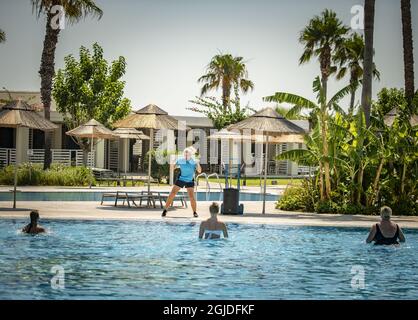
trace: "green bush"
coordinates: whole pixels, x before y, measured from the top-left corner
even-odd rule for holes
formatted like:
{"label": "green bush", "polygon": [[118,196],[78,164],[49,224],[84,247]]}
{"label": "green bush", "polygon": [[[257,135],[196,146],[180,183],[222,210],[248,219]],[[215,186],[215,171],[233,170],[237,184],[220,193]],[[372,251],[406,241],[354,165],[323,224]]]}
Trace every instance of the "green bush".
{"label": "green bush", "polygon": [[[94,176],[92,173],[91,169],[84,167],[68,167],[60,165],[52,165],[50,169],[44,171],[41,165],[21,164],[18,168],[18,185],[31,185],[54,186],[85,186],[94,183]],[[14,166],[8,166],[0,170],[0,184],[7,185],[14,185]]]}
{"label": "green bush", "polygon": [[289,211],[297,211],[312,212],[314,209],[314,205],[318,196],[310,181],[305,179],[300,186],[294,186],[290,187],[285,190],[283,195],[278,201],[276,205],[277,209]]}

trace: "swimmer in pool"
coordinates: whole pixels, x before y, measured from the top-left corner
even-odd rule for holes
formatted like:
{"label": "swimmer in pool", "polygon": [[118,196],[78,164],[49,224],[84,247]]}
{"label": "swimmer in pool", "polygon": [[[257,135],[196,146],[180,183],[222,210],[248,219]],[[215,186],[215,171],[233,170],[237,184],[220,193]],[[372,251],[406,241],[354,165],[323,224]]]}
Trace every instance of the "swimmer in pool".
{"label": "swimmer in pool", "polygon": [[211,217],[205,221],[202,221],[199,232],[199,239],[220,239],[222,234],[226,238],[228,238],[228,232],[225,223],[219,221],[217,217],[219,212],[219,206],[217,203],[213,202],[209,208],[210,213]]}
{"label": "swimmer in pool", "polygon": [[195,152],[195,149],[191,147],[184,149],[183,158],[178,159],[175,165],[180,169],[180,174],[176,181],[166,202],[165,208],[162,213],[162,217],[166,216],[168,208],[172,205],[173,200],[179,190],[185,187],[188,193],[194,217],[198,217],[197,211],[197,206],[194,191],[194,179],[195,171],[200,174],[202,170],[200,164],[195,160],[192,157]]}
{"label": "swimmer in pool", "polygon": [[26,233],[31,234],[45,233],[46,231],[44,228],[38,225],[39,217],[39,212],[36,210],[34,210],[30,212],[30,218],[31,222],[22,229],[22,232]]}
{"label": "swimmer in pool", "polygon": [[401,242],[405,242],[405,237],[399,225],[391,221],[392,211],[390,207],[385,206],[380,209],[381,222],[373,225],[366,241],[366,243],[370,243],[374,241],[374,245],[397,245]]}

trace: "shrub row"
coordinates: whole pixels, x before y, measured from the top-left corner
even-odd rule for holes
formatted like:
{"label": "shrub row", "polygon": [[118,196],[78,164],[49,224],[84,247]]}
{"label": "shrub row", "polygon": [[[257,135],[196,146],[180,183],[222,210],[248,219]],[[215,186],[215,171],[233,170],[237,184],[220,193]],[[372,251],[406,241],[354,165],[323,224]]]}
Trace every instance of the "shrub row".
{"label": "shrub row", "polygon": [[[18,166],[18,185],[28,185],[51,186],[86,186],[93,182],[94,185],[94,176],[90,168],[84,167],[68,167],[60,165],[52,165],[50,169],[44,171],[41,165],[33,165],[25,163]],[[5,185],[14,185],[14,166],[8,166],[0,169],[0,184]]]}

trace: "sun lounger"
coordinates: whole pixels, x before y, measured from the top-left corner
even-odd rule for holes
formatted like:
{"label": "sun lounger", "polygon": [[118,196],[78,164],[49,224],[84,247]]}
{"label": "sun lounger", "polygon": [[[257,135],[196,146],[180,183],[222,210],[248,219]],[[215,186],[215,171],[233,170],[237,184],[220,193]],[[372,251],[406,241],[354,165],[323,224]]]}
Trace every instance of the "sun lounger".
{"label": "sun lounger", "polygon": [[[138,207],[141,206],[143,200],[147,200],[147,204],[151,204],[155,209],[156,205],[156,201],[155,201],[157,197],[156,195],[148,195],[148,193],[145,194],[141,192],[124,192],[119,191],[115,192],[111,192],[107,193],[102,193],[101,206],[105,200],[106,199],[110,199],[108,198],[114,199],[114,204],[115,208],[118,204],[118,202],[122,200],[122,205],[124,205],[126,201],[128,205],[128,207],[131,207],[131,202],[134,206]],[[138,206],[137,202],[139,201],[139,206]]]}
{"label": "sun lounger", "polygon": [[[162,202],[166,203],[169,196],[169,193],[167,192],[151,191],[151,193],[156,195],[156,199],[159,200],[161,208],[163,208],[163,204]],[[188,207],[187,202],[187,200],[188,196],[182,194],[178,194],[174,197],[173,201],[180,201],[182,205],[183,206],[187,208]],[[142,191],[142,193],[149,193],[146,191]]]}

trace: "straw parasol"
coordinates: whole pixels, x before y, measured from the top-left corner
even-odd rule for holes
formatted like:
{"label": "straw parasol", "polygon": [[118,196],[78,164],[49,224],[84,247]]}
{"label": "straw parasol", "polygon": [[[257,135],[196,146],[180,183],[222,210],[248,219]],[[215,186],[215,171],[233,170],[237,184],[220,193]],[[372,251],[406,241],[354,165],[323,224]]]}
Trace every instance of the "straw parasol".
{"label": "straw parasol", "polygon": [[[48,120],[44,118],[37,113],[25,102],[19,99],[20,100],[15,100],[8,103],[3,106],[0,111],[0,126],[3,127],[15,128],[16,129],[23,127],[45,131],[55,130],[57,126]],[[17,168],[17,162],[15,166],[14,178],[13,201],[13,208],[16,208]],[[17,145],[19,130],[16,130],[16,143]]]}
{"label": "straw parasol", "polygon": [[[76,128],[66,132],[67,135],[80,138],[86,138],[91,139],[91,152],[93,155],[93,144],[94,138],[99,139],[116,139],[118,138],[111,130],[107,128],[102,124],[94,119],[91,119],[90,121],[77,127]],[[93,162],[92,165],[93,168]]]}
{"label": "straw parasol", "polygon": [[[119,138],[125,140],[123,141],[128,141],[129,139],[142,140],[150,140],[150,137],[146,135],[141,131],[136,130],[138,129],[132,128],[117,128],[117,129],[113,131],[113,134],[118,136]],[[125,175],[126,177],[126,173],[127,167],[125,164]]]}
{"label": "straw parasol", "polygon": [[[153,150],[154,138],[154,130],[165,129],[174,130],[178,130],[178,120],[168,115],[168,113],[152,103],[121,120],[118,121],[113,125],[117,128],[125,128],[150,129],[150,146],[149,151]],[[148,193],[150,193],[151,168],[151,164],[152,158],[151,152],[149,152],[148,177]]]}
{"label": "straw parasol", "polygon": [[[384,122],[386,126],[391,127],[393,124],[396,118],[397,116],[398,118],[399,113],[397,108],[394,108],[388,113],[384,116]],[[418,115],[412,115],[409,121],[410,121],[411,126],[414,127],[418,125]]]}
{"label": "straw parasol", "polygon": [[[288,142],[287,140],[295,141],[298,135],[301,140],[306,132],[303,129],[281,116],[272,108],[264,108],[248,118],[240,122],[227,127],[228,130],[242,130],[249,129],[258,132],[262,132],[265,137],[263,141],[266,145],[264,168],[264,179],[263,202],[263,206],[262,213],[265,214],[266,185],[267,177],[268,146],[269,143]],[[272,136],[273,140],[269,141]]]}

